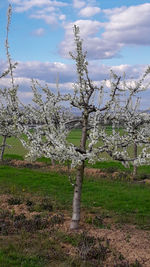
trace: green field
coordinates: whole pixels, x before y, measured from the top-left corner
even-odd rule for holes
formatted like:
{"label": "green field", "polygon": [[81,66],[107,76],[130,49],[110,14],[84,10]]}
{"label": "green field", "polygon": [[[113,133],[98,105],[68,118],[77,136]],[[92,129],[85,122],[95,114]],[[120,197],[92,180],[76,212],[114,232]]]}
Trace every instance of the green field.
{"label": "green field", "polygon": [[[142,185],[130,183],[128,182],[107,180],[102,178],[97,180],[96,178],[85,178],[83,188],[82,202],[82,206],[86,208],[91,209],[94,207],[100,207],[105,210],[116,212],[118,214],[122,214],[126,213],[133,214],[138,217],[147,215],[146,216],[150,217],[150,187],[147,185]],[[68,177],[55,172],[46,172],[38,171],[26,168],[20,169],[15,168],[6,166],[0,166],[0,192],[9,192],[15,194],[22,192],[28,192],[40,195],[47,196],[51,197],[54,202],[56,201],[57,204],[62,207],[71,207],[72,200],[73,194],[73,189],[71,185],[68,180]],[[60,187],[61,189],[61,195],[60,192]]]}
{"label": "green field", "polygon": [[[27,151],[25,149],[22,145],[19,139],[14,137],[9,137],[11,138],[7,138],[7,142],[6,143],[11,147],[6,147],[5,152],[5,154],[14,154],[19,155],[24,157]],[[2,138],[0,135],[0,145],[2,142]]]}

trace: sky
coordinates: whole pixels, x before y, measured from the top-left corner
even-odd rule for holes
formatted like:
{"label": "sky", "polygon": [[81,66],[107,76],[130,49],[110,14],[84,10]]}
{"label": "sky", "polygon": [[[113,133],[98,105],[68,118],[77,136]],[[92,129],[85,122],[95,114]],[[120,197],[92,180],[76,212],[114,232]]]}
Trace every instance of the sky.
{"label": "sky", "polygon": [[[69,52],[74,50],[74,45],[73,26],[76,25],[80,27],[80,34],[83,41],[83,47],[87,52],[87,56],[89,64],[89,71],[91,79],[97,83],[109,78],[110,69],[113,69],[117,74],[122,75],[125,71],[127,79],[138,79],[150,62],[150,1],[138,0],[55,0],[0,0],[0,73],[7,68],[7,61],[5,47],[7,16],[7,10],[10,3],[12,6],[12,15],[9,36],[9,42],[11,57],[14,62],[19,62],[14,74],[16,83],[20,86],[19,93],[22,100],[26,103],[30,102],[32,97],[31,86],[31,79],[36,78],[43,86],[46,82],[54,91],[56,82],[59,76],[60,91],[65,92],[72,90],[72,83],[76,82],[77,78],[74,63],[70,57]],[[150,89],[142,95],[142,108],[149,108]],[[10,80],[9,78],[0,79],[0,87],[9,86]]]}

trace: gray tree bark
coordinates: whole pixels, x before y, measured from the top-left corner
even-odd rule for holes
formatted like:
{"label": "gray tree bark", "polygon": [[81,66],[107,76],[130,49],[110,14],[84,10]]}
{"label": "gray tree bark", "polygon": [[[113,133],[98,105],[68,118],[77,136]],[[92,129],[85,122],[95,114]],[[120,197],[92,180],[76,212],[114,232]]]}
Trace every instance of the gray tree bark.
{"label": "gray tree bark", "polygon": [[[76,181],[74,188],[73,206],[72,220],[70,225],[70,229],[75,230],[79,228],[80,216],[80,212],[81,196],[83,180],[84,176],[84,171],[85,163],[86,162],[82,161],[82,164],[77,168]],[[84,151],[86,150],[87,133],[88,119],[88,114],[86,111],[88,110],[84,110],[83,115],[82,132],[82,134],[80,144],[80,149]]]}
{"label": "gray tree bark", "polygon": [[55,161],[52,157],[51,159],[51,164],[54,168],[55,164]]}
{"label": "gray tree bark", "polygon": [[72,220],[71,222],[70,229],[72,229],[74,230],[79,228],[80,216],[80,209],[81,197],[82,187],[84,172],[84,161],[81,166],[79,166],[77,170],[76,181],[74,188],[73,206]]}
{"label": "gray tree bark", "polygon": [[[137,145],[138,144],[134,143],[134,158],[137,158],[138,154],[138,150]],[[133,167],[133,177],[134,179],[137,174],[137,167],[135,164]]]}
{"label": "gray tree bark", "polygon": [[3,136],[3,140],[1,148],[0,160],[3,161],[3,158],[6,144],[6,140],[7,136]]}

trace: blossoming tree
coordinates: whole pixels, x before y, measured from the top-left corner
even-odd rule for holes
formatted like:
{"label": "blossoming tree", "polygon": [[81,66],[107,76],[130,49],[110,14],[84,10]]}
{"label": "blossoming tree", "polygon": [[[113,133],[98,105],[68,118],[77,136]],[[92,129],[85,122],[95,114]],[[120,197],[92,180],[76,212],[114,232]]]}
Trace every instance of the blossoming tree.
{"label": "blossoming tree", "polygon": [[[128,102],[127,100],[126,106],[123,108],[121,114],[120,112],[121,118],[122,123],[123,121],[124,134],[127,134],[130,138],[129,143],[128,141],[128,146],[124,147],[126,151],[126,163],[128,162],[132,163],[133,167],[133,178],[136,178],[137,172],[137,167],[138,165],[149,164],[150,162],[150,115],[147,113],[143,113],[140,109],[140,99],[136,97],[136,100],[134,104],[132,100],[133,96]],[[142,90],[139,85],[138,87],[138,91]],[[132,152],[130,152],[130,151],[132,147]]]}
{"label": "blossoming tree", "polygon": [[0,75],[0,79],[8,78],[9,76],[10,82],[10,86],[2,89],[0,89],[0,134],[3,138],[2,144],[0,147],[1,152],[0,159],[2,162],[5,149],[6,146],[8,146],[6,143],[7,138],[11,137],[12,136],[17,136],[18,134],[17,128],[12,117],[16,103],[17,103],[16,100],[17,86],[15,86],[13,75],[13,71],[16,67],[17,63],[12,64],[11,57],[9,51],[8,36],[11,17],[11,6],[9,6],[8,11],[8,16],[6,40],[5,45],[6,49],[6,53],[8,64],[8,68]]}
{"label": "blossoming tree", "polygon": [[[82,42],[79,35],[79,28],[74,25],[74,30],[76,49],[76,55],[71,54],[72,57],[76,64],[78,79],[77,83],[74,84],[73,94],[60,95],[59,91],[55,94],[45,86],[41,88],[42,93],[39,93],[38,86],[40,85],[35,81],[33,81],[32,86],[34,96],[32,101],[37,105],[31,105],[26,108],[31,111],[25,113],[32,117],[37,124],[37,127],[32,131],[24,124],[20,124],[20,118],[18,118],[17,124],[20,131],[25,133],[28,137],[28,141],[22,140],[23,146],[24,144],[29,151],[28,156],[34,160],[38,157],[43,156],[63,162],[67,161],[71,161],[71,166],[76,168],[76,178],[74,184],[73,211],[71,225],[71,229],[76,229],[79,227],[80,215],[80,206],[82,186],[84,175],[85,162],[86,160],[93,163],[101,159],[101,152],[107,152],[113,159],[122,161],[124,163],[128,162],[129,158],[125,149],[122,150],[122,147],[126,148],[131,141],[132,137],[133,136],[125,134],[121,136],[115,129],[117,120],[119,119],[120,114],[120,110],[118,107],[118,95],[122,91],[120,86],[121,78],[116,75],[112,72],[110,85],[109,100],[107,94],[107,101],[103,104],[101,100],[105,92],[105,88],[104,84],[99,87],[96,86],[89,77],[88,68],[88,63],[86,59],[86,55],[82,49]],[[63,103],[67,101],[70,103],[70,108],[75,107],[81,111],[81,116],[79,119],[75,119],[75,123],[80,124],[81,130],[81,137],[80,144],[78,147],[68,142],[67,138],[69,131],[68,125],[74,120],[63,113]],[[111,135],[108,135],[104,127],[101,127],[100,122],[103,117],[104,121],[112,117],[112,126],[113,130]],[[128,98],[130,98],[137,90],[131,90]],[[127,118],[128,107],[126,105],[125,113]],[[46,94],[46,101],[43,97],[42,94]],[[100,139],[102,141],[100,146],[99,143]],[[94,99],[98,99],[98,102]]]}
{"label": "blossoming tree", "polygon": [[12,117],[12,110],[11,99],[9,93],[9,89],[3,89],[5,90],[0,90],[0,136],[4,137],[3,138],[2,144],[0,147],[1,152],[0,159],[2,161],[3,161],[3,157],[6,146],[9,146],[6,144],[7,138],[13,136],[17,137],[18,133],[18,132]]}
{"label": "blossoming tree", "polygon": [[[138,87],[130,90],[129,95],[127,98],[127,103],[123,108],[119,106],[118,97],[122,91],[121,78],[116,75],[112,72],[111,76],[109,92],[105,99],[103,96],[106,92],[105,83],[99,87],[90,79],[88,71],[88,63],[86,59],[86,53],[83,53],[82,44],[79,33],[79,28],[74,25],[74,32],[76,49],[75,54],[70,53],[73,60],[75,60],[78,79],[73,86],[73,94],[67,94],[63,95],[58,91],[56,95],[46,86],[41,88],[41,94],[38,89],[40,85],[35,81],[32,82],[33,98],[33,104],[24,107],[24,114],[20,117],[19,108],[19,101],[16,96],[16,89],[12,81],[13,89],[10,93],[14,107],[13,110],[13,116],[15,124],[19,132],[26,134],[27,140],[21,140],[24,146],[29,150],[28,157],[34,160],[39,157],[42,156],[63,162],[67,161],[71,162],[71,167],[76,167],[76,177],[73,186],[74,186],[73,207],[72,219],[70,229],[78,229],[80,218],[80,207],[82,187],[84,175],[85,161],[93,163],[98,160],[102,160],[101,153],[104,152],[108,153],[113,159],[122,161],[125,165],[130,160],[126,149],[133,138],[132,134],[128,134],[132,126],[127,128],[126,134],[121,135],[116,129],[116,126],[121,117],[129,126],[128,104],[132,96],[138,91]],[[80,145],[76,146],[68,142],[67,138],[72,121],[76,125],[80,125],[81,133]],[[67,101],[70,106],[70,110],[73,106],[81,112],[81,117],[75,119],[64,111],[64,106]],[[112,124],[112,134],[108,134],[104,127],[100,123],[102,120],[107,121],[108,117]],[[36,125],[32,131],[27,122],[32,117]],[[141,157],[148,158],[149,154],[144,151]],[[126,115],[123,116],[119,115],[122,109]],[[137,155],[136,162],[139,159]],[[145,75],[149,74],[149,70]],[[103,97],[105,100],[103,103]]]}

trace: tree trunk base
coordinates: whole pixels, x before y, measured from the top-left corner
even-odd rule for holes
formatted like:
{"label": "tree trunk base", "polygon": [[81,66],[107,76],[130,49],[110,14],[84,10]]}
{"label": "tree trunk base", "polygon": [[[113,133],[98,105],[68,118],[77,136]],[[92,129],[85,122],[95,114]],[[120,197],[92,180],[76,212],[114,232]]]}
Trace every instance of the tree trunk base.
{"label": "tree trunk base", "polygon": [[78,230],[79,228],[79,221],[77,220],[72,220],[70,225],[70,229],[73,230]]}
{"label": "tree trunk base", "polygon": [[53,159],[51,159],[51,164],[54,168],[55,166],[55,160]]}

